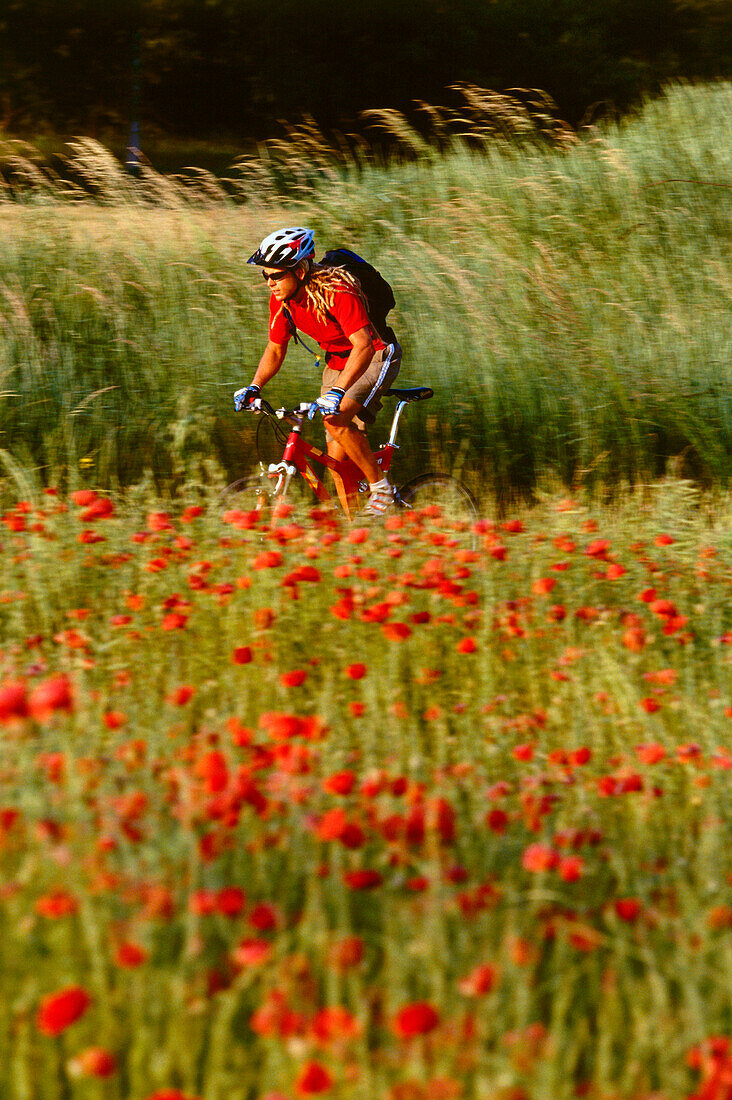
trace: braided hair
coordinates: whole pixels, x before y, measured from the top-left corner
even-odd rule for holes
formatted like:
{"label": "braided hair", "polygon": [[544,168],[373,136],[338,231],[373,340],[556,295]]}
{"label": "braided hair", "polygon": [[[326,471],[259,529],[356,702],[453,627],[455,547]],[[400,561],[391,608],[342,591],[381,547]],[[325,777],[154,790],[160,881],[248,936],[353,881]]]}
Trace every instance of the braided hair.
{"label": "braided hair", "polygon": [[[307,272],[302,282],[306,305],[316,316],[321,323],[326,323],[333,305],[336,293],[349,293],[357,297],[367,311],[367,301],[359,281],[354,275],[343,267],[320,265],[310,260]],[[282,302],[277,317],[287,303]]]}

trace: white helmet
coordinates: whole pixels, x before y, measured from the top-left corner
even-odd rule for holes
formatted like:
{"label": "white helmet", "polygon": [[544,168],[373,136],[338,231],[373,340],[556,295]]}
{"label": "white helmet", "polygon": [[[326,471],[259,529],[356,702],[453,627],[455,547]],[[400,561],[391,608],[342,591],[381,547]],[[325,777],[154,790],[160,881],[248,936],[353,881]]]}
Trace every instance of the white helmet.
{"label": "white helmet", "polygon": [[314,231],[301,227],[293,227],[278,230],[272,233],[263,240],[257,251],[253,253],[247,262],[254,265],[291,269],[304,259],[308,259],[314,257]]}

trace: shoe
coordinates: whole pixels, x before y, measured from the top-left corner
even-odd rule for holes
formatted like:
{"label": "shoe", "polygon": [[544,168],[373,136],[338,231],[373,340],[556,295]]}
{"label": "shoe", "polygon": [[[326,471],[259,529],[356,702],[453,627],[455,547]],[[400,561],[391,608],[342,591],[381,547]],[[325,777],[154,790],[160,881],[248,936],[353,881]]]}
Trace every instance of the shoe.
{"label": "shoe", "polygon": [[389,508],[394,506],[395,501],[393,486],[384,489],[380,489],[372,491],[363,511],[364,518],[378,518],[383,516]]}

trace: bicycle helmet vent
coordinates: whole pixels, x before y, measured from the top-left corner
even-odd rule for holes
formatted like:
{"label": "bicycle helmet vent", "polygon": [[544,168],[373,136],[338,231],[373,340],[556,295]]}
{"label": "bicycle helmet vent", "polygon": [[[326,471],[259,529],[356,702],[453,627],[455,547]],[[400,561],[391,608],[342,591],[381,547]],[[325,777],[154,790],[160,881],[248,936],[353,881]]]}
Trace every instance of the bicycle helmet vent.
{"label": "bicycle helmet vent", "polygon": [[314,257],[314,231],[301,227],[292,227],[278,230],[266,237],[247,262],[251,264],[281,268],[294,268],[301,260]]}

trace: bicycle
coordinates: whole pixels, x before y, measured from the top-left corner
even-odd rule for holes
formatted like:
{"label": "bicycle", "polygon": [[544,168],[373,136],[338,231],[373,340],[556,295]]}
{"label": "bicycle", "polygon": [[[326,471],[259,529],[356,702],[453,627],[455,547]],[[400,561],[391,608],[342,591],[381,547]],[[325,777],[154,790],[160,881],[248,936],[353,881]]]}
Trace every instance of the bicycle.
{"label": "bicycle", "polygon": [[[260,472],[235,481],[223,490],[222,496],[228,505],[249,513],[259,513],[258,522],[271,513],[272,523],[291,510],[279,508],[290,491],[293,479],[299,475],[322,504],[337,503],[334,493],[330,492],[313,467],[313,462],[340,475],[349,500],[359,501],[368,498],[369,488],[360,469],[349,459],[337,460],[302,437],[302,428],[312,403],[302,402],[294,408],[274,409],[264,398],[258,397],[246,410],[267,415],[257,428],[257,448]],[[455,477],[429,472],[415,476],[395,490],[395,510],[418,513],[425,520],[440,521],[446,540],[472,545],[476,542],[473,526],[479,518],[476,503],[470,491]],[[432,398],[433,390],[428,387],[419,386],[408,388],[391,388],[383,396],[397,399],[387,442],[380,445],[373,454],[383,474],[390,471],[395,452],[399,450],[396,440],[402,411],[411,403]],[[263,451],[274,442],[284,446],[281,461],[268,463]],[[289,434],[280,426],[283,421],[290,425]]]}

